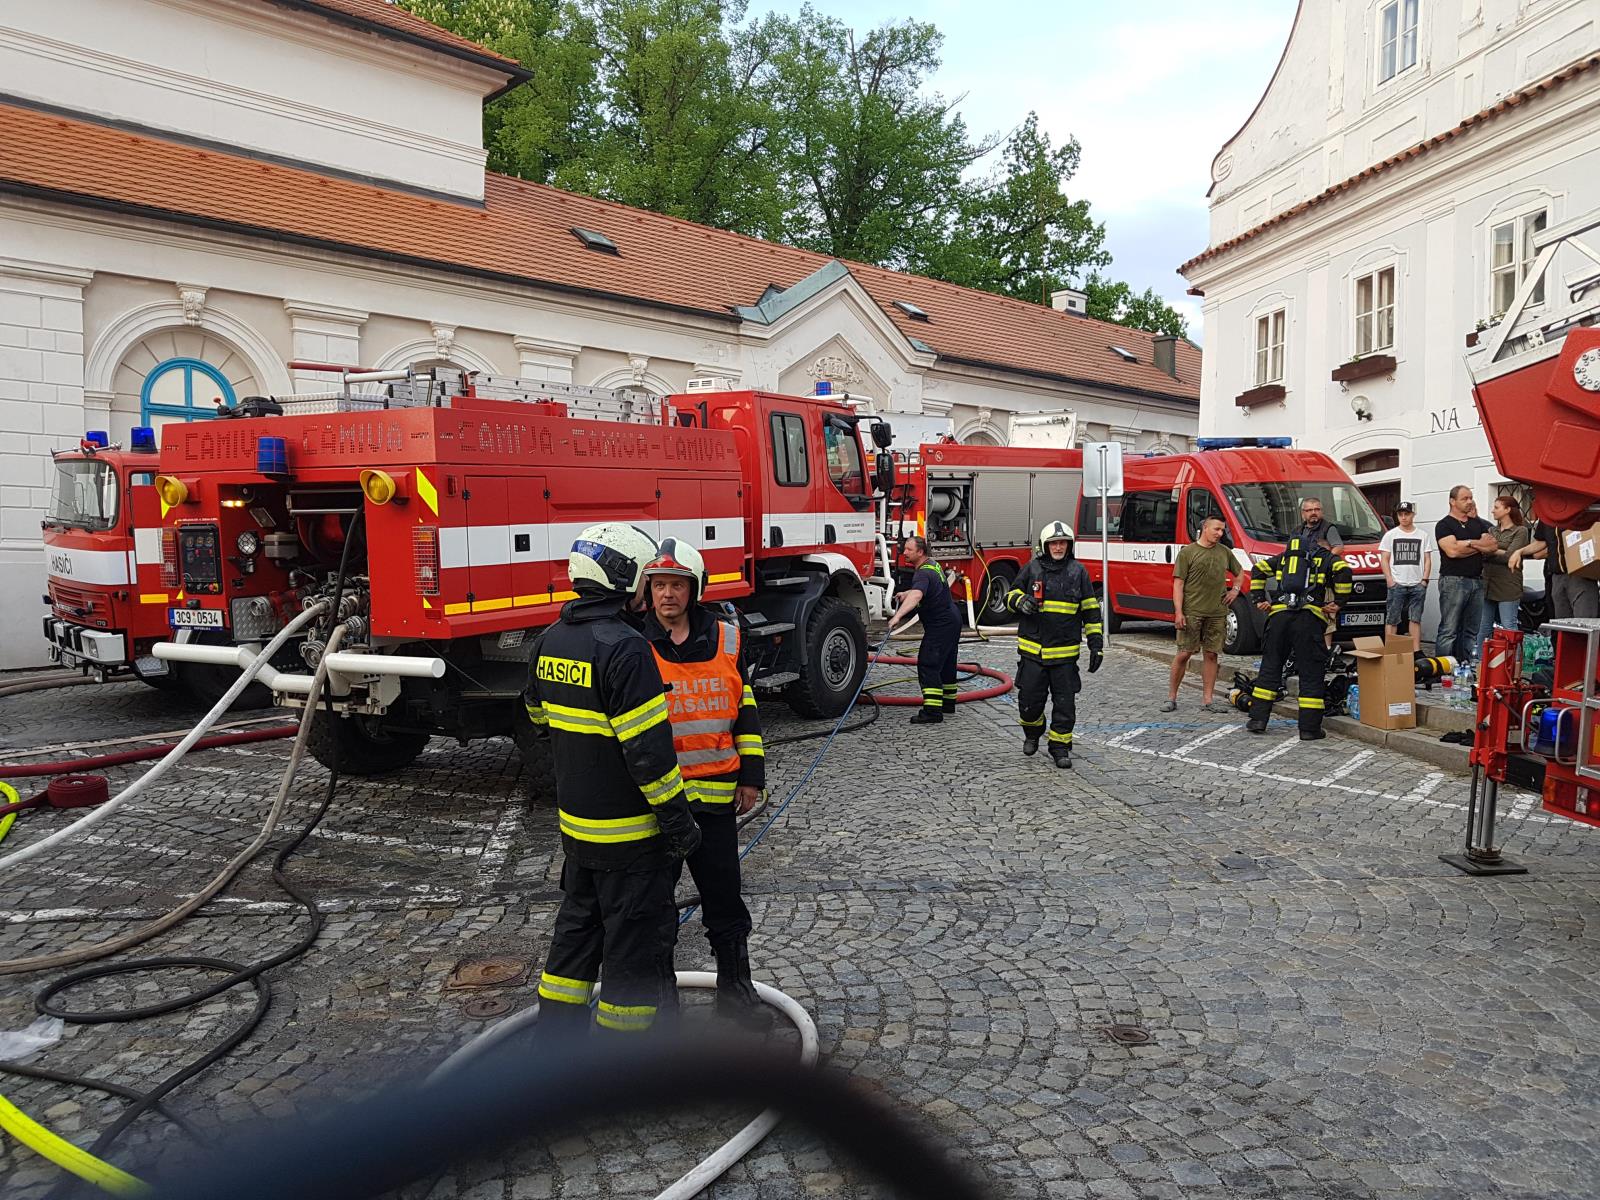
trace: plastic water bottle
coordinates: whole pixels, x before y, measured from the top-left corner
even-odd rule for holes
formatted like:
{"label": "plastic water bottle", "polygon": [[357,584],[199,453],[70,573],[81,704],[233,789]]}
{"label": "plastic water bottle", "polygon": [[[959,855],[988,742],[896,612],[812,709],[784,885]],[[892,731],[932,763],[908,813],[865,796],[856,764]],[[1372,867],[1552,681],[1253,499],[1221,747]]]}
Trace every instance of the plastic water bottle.
{"label": "plastic water bottle", "polygon": [[1450,703],[1452,707],[1462,708],[1467,706],[1470,686],[1470,666],[1463,660],[1456,666],[1451,679],[1451,692]]}
{"label": "plastic water bottle", "polygon": [[1352,718],[1358,720],[1360,719],[1360,692],[1359,685],[1352,684],[1349,689],[1346,701],[1347,714]]}

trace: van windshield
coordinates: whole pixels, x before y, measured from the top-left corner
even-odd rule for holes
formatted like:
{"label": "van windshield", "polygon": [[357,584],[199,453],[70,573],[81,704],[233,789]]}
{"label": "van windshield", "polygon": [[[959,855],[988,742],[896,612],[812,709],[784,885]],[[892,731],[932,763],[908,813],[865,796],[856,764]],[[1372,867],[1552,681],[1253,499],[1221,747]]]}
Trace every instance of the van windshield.
{"label": "van windshield", "polygon": [[1281,482],[1239,483],[1225,485],[1224,492],[1240,523],[1249,534],[1263,540],[1281,543],[1286,541],[1301,524],[1300,509],[1303,500],[1313,497],[1322,501],[1325,518],[1335,526],[1345,542],[1376,542],[1383,536],[1383,526],[1364,494],[1351,484],[1325,481],[1285,481]]}
{"label": "van windshield", "polygon": [[116,471],[107,463],[91,459],[62,459],[56,461],[53,493],[47,519],[56,525],[77,527],[92,531],[109,530],[115,525],[118,513],[118,479]]}

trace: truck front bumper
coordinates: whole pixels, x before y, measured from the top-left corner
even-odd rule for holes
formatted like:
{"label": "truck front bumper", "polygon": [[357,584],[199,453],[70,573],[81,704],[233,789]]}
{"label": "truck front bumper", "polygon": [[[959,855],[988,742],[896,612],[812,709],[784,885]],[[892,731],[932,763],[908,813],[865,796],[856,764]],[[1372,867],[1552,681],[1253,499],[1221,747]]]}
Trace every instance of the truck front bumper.
{"label": "truck front bumper", "polygon": [[52,661],[93,674],[102,679],[131,670],[126,637],[121,633],[89,629],[52,616],[43,618],[43,631]]}

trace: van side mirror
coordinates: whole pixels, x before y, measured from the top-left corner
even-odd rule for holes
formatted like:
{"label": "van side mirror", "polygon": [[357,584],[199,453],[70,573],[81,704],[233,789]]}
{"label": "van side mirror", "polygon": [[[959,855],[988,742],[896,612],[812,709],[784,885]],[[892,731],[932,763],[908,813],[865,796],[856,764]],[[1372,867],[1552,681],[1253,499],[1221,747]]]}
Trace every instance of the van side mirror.
{"label": "van side mirror", "polygon": [[892,427],[886,422],[879,418],[870,427],[871,437],[874,445],[881,450],[886,450],[892,445],[893,439]]}

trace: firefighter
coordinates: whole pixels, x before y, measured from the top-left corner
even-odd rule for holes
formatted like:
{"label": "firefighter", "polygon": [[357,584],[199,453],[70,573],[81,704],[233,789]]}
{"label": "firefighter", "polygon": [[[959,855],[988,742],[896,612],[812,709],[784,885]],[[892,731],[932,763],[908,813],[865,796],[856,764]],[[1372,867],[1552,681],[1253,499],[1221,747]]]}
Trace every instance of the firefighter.
{"label": "firefighter", "polygon": [[957,653],[962,621],[940,565],[931,558],[926,537],[912,536],[906,539],[901,561],[912,568],[912,577],[889,623],[892,629],[917,610],[924,632],[917,658],[918,681],[922,691],[922,704],[910,724],[939,723],[946,714],[954,715],[957,692]]}
{"label": "firefighter", "polygon": [[[668,705],[678,761],[690,807],[702,834],[700,847],[685,860],[699,893],[703,925],[717,964],[716,1010],[753,1028],[770,1029],[771,1019],[752,982],[747,948],[753,920],[742,898],[736,817],[753,809],[765,785],[762,733],[755,698],[744,671],[739,625],[719,618],[701,604],[707,580],[703,558],[694,547],[679,539],[666,538],[644,571],[651,605],[643,627],[668,691]],[[681,861],[674,870],[674,881],[681,875]]]}
{"label": "firefighter", "polygon": [[662,678],[647,642],[625,618],[625,609],[642,588],[644,567],[656,556],[656,542],[631,524],[609,523],[587,527],[573,544],[567,570],[577,596],[533,645],[525,701],[530,720],[549,729],[564,859],[560,886],[564,894],[539,988],[541,1027],[548,1032],[584,1033],[589,1027],[589,1003],[604,963],[605,985],[594,1016],[602,1030],[639,1033],[651,1027],[661,1000],[662,966],[675,936],[674,880],[678,860],[694,852],[702,839],[687,800],[675,752]]}
{"label": "firefighter", "polygon": [[1342,601],[1353,592],[1353,574],[1343,557],[1314,539],[1314,533],[1303,527],[1292,535],[1286,548],[1277,555],[1257,560],[1252,570],[1251,594],[1259,609],[1268,613],[1264,637],[1262,666],[1253,686],[1248,731],[1256,734],[1265,733],[1273,704],[1282,684],[1285,662],[1292,653],[1298,673],[1298,721],[1301,740],[1310,741],[1324,739],[1323,720],[1326,669],[1330,654],[1326,637]]}
{"label": "firefighter", "polygon": [[1057,768],[1070,768],[1075,712],[1075,696],[1082,686],[1078,662],[1082,642],[1087,639],[1090,650],[1090,673],[1098,671],[1104,658],[1100,603],[1086,568],[1074,558],[1075,532],[1062,521],[1051,522],[1039,532],[1036,557],[1024,567],[1006,597],[1007,608],[1019,614],[1018,633],[1019,665],[1017,678],[1019,718],[1024,733],[1023,754],[1035,755],[1044,729],[1047,695],[1053,702],[1048,736],[1049,750]]}

